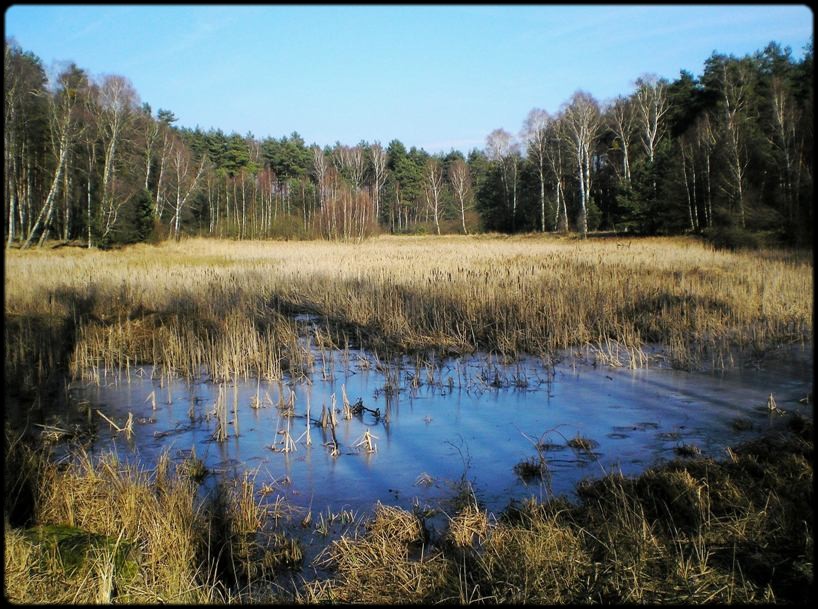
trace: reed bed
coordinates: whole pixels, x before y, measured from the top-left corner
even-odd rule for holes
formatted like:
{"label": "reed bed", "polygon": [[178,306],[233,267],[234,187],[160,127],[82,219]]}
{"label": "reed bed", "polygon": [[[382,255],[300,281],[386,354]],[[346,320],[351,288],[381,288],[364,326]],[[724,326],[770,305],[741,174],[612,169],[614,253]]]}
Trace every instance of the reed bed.
{"label": "reed bed", "polygon": [[[331,539],[310,565],[304,565],[300,544],[279,526],[281,497],[276,498],[273,511],[257,496],[254,473],[224,485],[214,501],[200,502],[186,466],[172,471],[166,455],[152,472],[141,471],[106,454],[95,460],[80,451],[62,465],[14,440],[7,442],[5,488],[5,594],[13,602],[245,603],[250,602],[432,603],[471,602],[553,604],[598,603],[688,604],[805,603],[813,597],[813,422],[793,415],[785,432],[776,432],[728,450],[724,459],[684,458],[655,467],[634,478],[613,474],[580,484],[574,503],[561,498],[513,503],[498,516],[483,510],[473,493],[439,529],[434,513],[378,504],[371,516],[338,515],[300,521],[326,537],[329,522],[339,518],[350,526]],[[318,569],[306,580],[292,574],[303,566]]]}
{"label": "reed bed", "polygon": [[[206,541],[201,537],[203,517],[195,503],[193,483],[186,477],[171,477],[160,465],[153,476],[108,455],[96,462],[81,450],[70,463],[60,466],[46,459],[38,459],[37,473],[30,483],[36,483],[33,517],[39,528],[19,530],[5,526],[13,547],[6,552],[7,571],[21,587],[7,587],[6,594],[19,602],[64,602],[69,603],[110,602],[114,591],[118,602],[199,602],[219,599],[216,591],[208,586],[203,563],[199,560],[200,548]],[[16,562],[8,563],[13,555]]]}
{"label": "reed bed", "polygon": [[317,325],[309,331],[319,347],[358,344],[386,353],[431,350],[458,354],[479,349],[507,355],[550,354],[571,347],[590,347],[604,363],[634,366],[647,365],[642,349],[648,343],[663,345],[670,363],[685,368],[722,357],[736,347],[762,352],[783,343],[812,340],[812,252],[722,252],[692,238],[570,240],[550,237],[380,237],[359,244],[316,242],[231,242],[197,239],[154,246],[138,245],[114,252],[75,249],[6,251],[7,366],[22,370],[34,357],[42,368],[56,362],[34,335],[40,327],[59,329],[70,341],[67,365],[75,378],[89,375],[92,368],[123,370],[130,365],[151,363],[184,375],[207,373],[218,379],[255,376],[277,379],[284,373],[308,374],[314,365],[293,314],[312,314]]}
{"label": "reed bed", "polygon": [[[95,458],[76,446],[63,463],[56,463],[48,452],[28,447],[7,431],[6,458],[16,465],[6,469],[5,554],[6,597],[16,603],[127,603],[152,604],[229,603],[276,599],[272,582],[275,573],[301,563],[301,549],[294,539],[275,526],[279,516],[256,499],[254,480],[249,473],[243,479],[220,485],[216,493],[203,496],[198,492],[202,463],[193,455],[173,468],[166,452],[151,472],[118,460],[112,453]],[[267,591],[260,597],[260,587]]]}

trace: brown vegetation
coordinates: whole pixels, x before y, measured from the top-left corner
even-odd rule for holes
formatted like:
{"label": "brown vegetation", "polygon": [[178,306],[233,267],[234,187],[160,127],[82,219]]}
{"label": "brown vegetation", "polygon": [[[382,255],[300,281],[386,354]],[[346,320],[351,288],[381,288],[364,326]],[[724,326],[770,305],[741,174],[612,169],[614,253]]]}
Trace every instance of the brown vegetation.
{"label": "brown vegetation", "polygon": [[780,251],[719,252],[693,239],[645,239],[624,243],[611,239],[580,241],[555,237],[380,237],[361,244],[314,242],[237,243],[199,239],[153,246],[137,245],[114,253],[73,249],[6,251],[6,365],[9,376],[33,388],[58,365],[69,368],[73,376],[93,379],[100,371],[128,370],[135,365],[152,364],[167,372],[191,376],[208,372],[214,379],[255,376],[278,380],[283,373],[304,374],[312,368],[311,356],[291,315],[311,313],[318,324],[309,339],[322,346],[360,344],[386,353],[431,349],[452,353],[486,350],[512,357],[521,353],[550,354],[569,347],[590,347],[605,364],[639,366],[649,364],[643,350],[647,343],[660,343],[671,364],[681,367],[730,364],[730,353],[737,347],[761,352],[783,343],[812,339],[812,257]]}
{"label": "brown vegetation", "polygon": [[[559,499],[510,505],[498,518],[482,509],[471,493],[440,532],[426,526],[431,514],[378,504],[373,514],[329,544],[311,565],[323,574],[295,586],[280,586],[278,577],[303,564],[299,544],[287,534],[280,511],[267,508],[255,497],[251,477],[234,483],[208,502],[199,502],[185,466],[171,472],[166,458],[149,474],[105,456],[95,461],[79,452],[63,467],[13,441],[7,442],[5,593],[14,602],[286,602],[435,603],[439,602],[590,603],[806,602],[812,596],[813,423],[793,416],[787,432],[775,433],[727,451],[727,459],[687,458],[656,467],[633,479],[614,474],[579,485],[576,504]],[[32,508],[29,519],[18,522],[21,502]]]}
{"label": "brown vegetation", "polygon": [[[92,381],[108,373],[134,374],[140,366],[154,365],[157,376],[209,374],[213,380],[309,374],[313,365],[309,346],[361,344],[381,353],[431,349],[452,353],[480,349],[511,357],[522,353],[549,354],[568,347],[589,347],[601,363],[646,366],[645,343],[660,343],[673,366],[728,365],[735,347],[761,353],[781,343],[812,340],[812,261],[810,255],[771,251],[733,253],[716,251],[692,239],[643,239],[623,247],[618,241],[486,236],[474,238],[378,238],[362,243],[229,243],[199,239],[106,252],[91,250],[6,250],[6,390],[43,397],[49,382],[59,388],[65,373]],[[61,465],[9,438],[5,469],[6,596],[15,602],[231,602],[276,600],[362,602],[709,602],[804,601],[812,595],[812,424],[794,418],[800,429],[739,447],[722,463],[694,454],[633,479],[611,476],[579,487],[577,505],[558,500],[512,507],[498,518],[470,500],[452,514],[444,531],[430,534],[422,514],[379,505],[373,518],[329,545],[315,565],[330,574],[286,591],[275,582],[304,560],[299,544],[285,530],[278,511],[256,497],[252,480],[227,481],[207,503],[197,501],[197,485],[207,474],[195,457],[173,472],[166,457],[149,473],[107,456],[95,461],[82,452]],[[521,464],[517,475],[549,475],[541,459]],[[310,313],[317,326],[304,333],[295,313]],[[326,527],[325,520],[304,518],[304,526]]]}

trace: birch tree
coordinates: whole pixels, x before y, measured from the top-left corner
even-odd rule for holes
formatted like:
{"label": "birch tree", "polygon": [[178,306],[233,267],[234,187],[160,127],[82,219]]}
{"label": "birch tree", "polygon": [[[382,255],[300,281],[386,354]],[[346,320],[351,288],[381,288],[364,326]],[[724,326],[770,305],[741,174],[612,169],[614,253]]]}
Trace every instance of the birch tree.
{"label": "birch tree", "polygon": [[727,160],[726,184],[725,188],[738,210],[739,220],[742,229],[746,226],[744,194],[744,181],[749,162],[749,157],[745,141],[745,128],[750,79],[749,71],[745,63],[725,60],[721,64],[719,73],[722,101],[722,122],[724,144]]}
{"label": "birch tree", "polygon": [[182,212],[190,196],[197,188],[205,169],[207,157],[203,154],[196,170],[191,152],[179,138],[174,138],[171,148],[170,163],[174,176],[175,196],[174,215],[171,222],[173,227],[174,240],[179,241],[180,237],[180,223]]}
{"label": "birch tree", "polygon": [[313,172],[316,178],[319,201],[319,206],[323,208],[326,198],[326,191],[328,164],[326,156],[322,148],[318,146],[312,146]]}
{"label": "birch tree", "polygon": [[373,199],[375,210],[375,218],[377,222],[380,217],[380,207],[381,193],[387,178],[387,154],[379,142],[375,142],[370,148],[370,154],[373,171]]}
{"label": "birch tree", "polygon": [[448,170],[448,178],[457,199],[460,211],[462,228],[464,235],[468,235],[465,219],[466,210],[470,207],[470,199],[472,195],[472,189],[470,171],[467,163],[459,158],[453,161]]}
{"label": "birch tree", "polygon": [[770,93],[771,99],[773,131],[770,141],[778,151],[782,166],[780,170],[781,176],[780,186],[785,196],[788,220],[793,222],[796,199],[796,195],[794,186],[798,154],[797,150],[799,115],[789,88],[781,77],[774,76],[771,82]]}
{"label": "birch tree", "polygon": [[347,148],[347,153],[345,159],[352,182],[353,188],[355,192],[360,191],[363,184],[366,166],[364,151],[362,145],[358,145],[351,148]]}
{"label": "birch tree", "polygon": [[161,220],[163,215],[166,202],[165,192],[166,176],[165,168],[170,157],[173,142],[171,129],[172,125],[177,119],[171,111],[159,109],[157,113],[157,119],[156,124],[162,136],[162,146],[160,147],[159,162],[159,171],[156,183],[156,189],[154,199],[155,206],[154,210],[154,214],[156,218]]}
{"label": "birch tree", "polygon": [[337,170],[348,177],[353,187],[354,191],[359,191],[363,182],[365,167],[365,159],[362,147],[358,146],[351,147],[337,143],[333,151],[332,157]]}
{"label": "birch tree", "polygon": [[155,147],[160,135],[160,122],[152,118],[150,105],[146,103],[142,107],[139,119],[142,125],[142,129],[144,140],[144,151],[145,169],[144,190],[149,190],[149,185]]}
{"label": "birch tree", "polygon": [[53,91],[47,93],[49,110],[49,128],[51,140],[51,146],[55,159],[55,167],[47,197],[22,247],[28,247],[36,234],[40,231],[38,243],[41,247],[48,236],[54,213],[55,204],[66,167],[68,156],[78,137],[81,127],[78,121],[78,107],[80,107],[85,85],[85,75],[72,64],[57,76]]}
{"label": "birch tree", "polygon": [[711,160],[717,141],[716,136],[709,113],[703,113],[697,120],[694,126],[695,141],[697,149],[704,162],[704,168],[703,172],[705,191],[705,198],[703,204],[703,208],[707,227],[712,227],[713,219],[712,192],[711,177],[712,173],[711,168]]}
{"label": "birch tree", "polygon": [[103,157],[104,163],[101,190],[102,239],[106,238],[115,225],[118,217],[119,210],[126,200],[117,190],[116,178],[118,155],[128,129],[132,125],[134,118],[134,110],[138,97],[129,80],[119,75],[109,75],[104,78],[99,88],[99,110],[97,118],[99,129],[103,142]]}
{"label": "birch tree", "polygon": [[47,132],[46,79],[45,73],[38,59],[30,53],[25,53],[13,40],[6,40],[4,51],[4,200],[6,207],[6,228],[8,232],[7,246],[11,245],[15,239],[23,239],[29,234],[36,195],[34,185],[34,173],[38,164],[34,159],[36,154],[44,148],[43,133]]}
{"label": "birch tree", "polygon": [[522,138],[527,144],[528,155],[537,168],[540,188],[540,223],[541,231],[546,233],[546,217],[545,176],[547,149],[547,133],[551,118],[547,111],[535,107],[529,113],[524,122],[521,134]]}
{"label": "birch tree", "polygon": [[18,120],[21,113],[20,109],[23,86],[23,80],[16,65],[16,58],[20,51],[7,41],[4,48],[4,197],[7,210],[7,247],[11,246],[15,238],[16,220],[18,201],[17,176],[17,145],[20,130]]}
{"label": "birch tree", "polygon": [[565,198],[564,177],[565,172],[564,167],[563,142],[566,138],[564,134],[565,122],[564,116],[561,114],[554,117],[546,130],[545,149],[545,157],[554,180],[556,200],[555,213],[553,227],[555,231],[559,229],[560,223],[560,217],[562,213],[563,230],[567,232],[568,228],[568,221],[567,206]]}
{"label": "birch tree", "polygon": [[439,222],[442,210],[441,207],[441,200],[443,188],[443,179],[441,167],[439,160],[431,156],[426,162],[424,169],[424,191],[426,195],[427,203],[427,208],[431,211],[437,234],[441,234],[440,224]]}
{"label": "birch tree", "polygon": [[608,108],[609,126],[616,138],[616,141],[622,152],[622,177],[628,184],[631,180],[630,159],[630,146],[635,132],[636,118],[633,102],[629,99],[619,95]]}
{"label": "birch tree", "polygon": [[511,134],[500,127],[494,130],[487,136],[486,145],[486,155],[489,160],[500,164],[502,172],[501,176],[504,190],[504,204],[508,207],[510,197],[512,212],[512,226],[516,224],[518,159],[519,154],[518,145]]}
{"label": "birch tree", "polygon": [[[695,169],[692,145],[688,140],[689,136],[685,134],[677,139],[679,154],[688,210],[688,218],[690,231],[695,231],[698,227],[698,214],[695,202]],[[689,173],[691,177],[688,177]]]}
{"label": "birch tree", "polygon": [[591,176],[591,160],[592,148],[601,125],[601,117],[597,102],[589,93],[582,91],[577,91],[572,96],[564,111],[564,128],[565,139],[572,151],[574,157],[580,191],[580,223],[582,238],[587,237],[587,209],[590,196]]}
{"label": "birch tree", "polygon": [[664,123],[664,118],[669,109],[667,94],[667,85],[665,81],[659,79],[654,75],[645,75],[636,80],[637,89],[634,96],[640,139],[651,166],[653,166],[657,147],[665,132]]}

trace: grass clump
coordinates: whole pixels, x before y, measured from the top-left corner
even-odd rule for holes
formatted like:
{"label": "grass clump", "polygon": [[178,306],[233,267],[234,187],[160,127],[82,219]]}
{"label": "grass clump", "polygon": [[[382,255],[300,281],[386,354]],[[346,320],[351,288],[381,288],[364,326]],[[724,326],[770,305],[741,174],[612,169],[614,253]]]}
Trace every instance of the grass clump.
{"label": "grass clump", "polygon": [[95,462],[85,452],[80,452],[76,460],[61,468],[50,464],[44,467],[37,513],[37,522],[57,526],[67,526],[110,538],[121,539],[139,548],[140,578],[130,581],[117,581],[118,600],[129,602],[199,602],[209,596],[198,555],[205,540],[201,537],[206,528],[199,510],[194,501],[195,491],[191,482],[183,478],[170,478],[160,468],[153,477],[131,465],[120,463],[115,457],[107,455]]}
{"label": "grass clump", "polygon": [[[420,560],[411,560],[406,545],[416,534],[395,538],[386,531],[403,531],[412,514],[381,510],[364,536],[345,537],[335,544],[325,565],[333,570],[331,578],[314,583],[303,600],[353,602],[492,602],[558,604],[590,603],[647,604],[806,602],[812,595],[812,457],[811,423],[800,420],[789,434],[778,434],[735,448],[723,462],[695,455],[649,470],[634,479],[615,474],[581,484],[576,504],[559,498],[543,503],[532,500],[511,507],[497,520],[473,503],[462,506],[439,537],[431,537]],[[436,573],[422,570],[431,563]]]}
{"label": "grass clump", "polygon": [[[119,602],[148,604],[225,602],[242,596],[237,583],[240,575],[268,584],[275,574],[300,558],[300,550],[286,535],[272,533],[261,543],[250,544],[247,540],[259,530],[247,531],[248,509],[246,496],[229,493],[204,500],[197,498],[197,483],[191,478],[188,461],[180,465],[173,476],[166,453],[151,473],[121,462],[111,454],[94,459],[80,448],[75,448],[68,460],[57,464],[44,450],[34,450],[18,442],[7,442],[7,462],[28,464],[15,472],[7,472],[6,490],[17,491],[7,496],[5,515],[6,551],[6,596],[14,603],[62,602],[67,603]],[[239,564],[253,566],[253,572],[239,574],[223,568],[225,556]],[[31,516],[24,520],[13,515],[26,510]],[[234,534],[222,536],[225,525]],[[220,521],[216,513],[228,515]]]}
{"label": "grass clump", "polygon": [[118,539],[113,539],[71,527],[59,526],[38,526],[27,530],[10,529],[7,524],[5,540],[5,573],[7,598],[16,602],[33,603],[39,602],[80,604],[109,603],[118,596],[118,589],[138,585],[137,579],[139,574],[136,560],[131,555],[133,546]]}
{"label": "grass clump", "polygon": [[527,483],[537,479],[548,479],[549,472],[546,461],[540,456],[536,457],[532,456],[518,462],[513,469],[516,475],[522,480]]}
{"label": "grass clump", "polygon": [[364,526],[362,535],[356,533],[351,537],[345,535],[331,543],[318,559],[319,566],[333,570],[334,578],[330,581],[314,582],[306,586],[301,600],[305,602],[380,603],[392,604],[433,602],[439,598],[440,590],[456,575],[452,572],[453,566],[439,551],[431,551],[424,546],[423,528],[416,514],[393,507],[377,504],[374,515]]}
{"label": "grass clump", "polygon": [[478,546],[487,538],[490,526],[489,514],[474,502],[468,502],[455,516],[449,519],[447,539],[457,547],[462,548]]}
{"label": "grass clump", "polygon": [[507,520],[492,529],[482,547],[478,562],[479,572],[478,586],[482,597],[505,603],[559,604],[583,601],[585,587],[583,581],[591,567],[580,529],[565,521],[557,502],[544,506],[531,501],[526,503],[513,520]]}
{"label": "grass clump", "polygon": [[567,441],[567,445],[573,449],[582,451],[589,452],[600,445],[594,440],[577,435],[577,436]]}

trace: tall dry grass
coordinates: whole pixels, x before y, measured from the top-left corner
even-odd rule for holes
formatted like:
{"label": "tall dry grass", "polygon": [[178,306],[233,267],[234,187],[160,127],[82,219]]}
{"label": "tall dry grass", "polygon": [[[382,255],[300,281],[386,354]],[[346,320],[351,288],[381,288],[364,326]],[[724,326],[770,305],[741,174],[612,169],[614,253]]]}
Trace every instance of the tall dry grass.
{"label": "tall dry grass", "polygon": [[[29,453],[27,460],[39,464],[23,475],[34,496],[31,520],[38,525],[36,536],[31,534],[32,529],[11,529],[7,519],[6,530],[14,546],[6,552],[6,568],[15,583],[5,591],[16,602],[109,602],[114,595],[118,602],[177,603],[214,601],[220,598],[215,587],[208,584],[207,562],[202,559],[202,548],[206,546],[206,521],[195,498],[195,486],[187,477],[170,475],[164,458],[152,473],[121,463],[111,454],[96,460],[83,451],[77,451],[70,463],[56,464],[45,453]],[[72,568],[65,561],[71,558]]]}
{"label": "tall dry grass", "polygon": [[[306,374],[313,364],[291,316],[296,312],[318,315],[319,329],[310,339],[325,344],[362,343],[381,352],[432,349],[453,353],[482,349],[512,356],[522,353],[551,354],[568,347],[591,346],[602,361],[616,365],[645,366],[644,345],[659,342],[673,366],[690,367],[709,361],[729,362],[728,353],[737,347],[762,352],[781,343],[811,340],[813,305],[812,253],[718,251],[692,238],[572,240],[549,237],[383,237],[357,244],[318,242],[231,242],[196,239],[156,246],[138,245],[114,252],[75,249],[6,251],[6,365],[20,374],[62,363],[76,376],[90,376],[94,367],[124,370],[136,364],[155,364],[179,374],[192,375],[206,371],[218,379],[252,375],[279,379],[284,371]],[[49,352],[49,345],[61,332],[69,342],[66,353]]]}
{"label": "tall dry grass", "polygon": [[184,461],[173,468],[166,452],[151,471],[118,460],[112,453],[94,457],[76,446],[62,463],[56,463],[46,450],[30,448],[18,440],[7,443],[6,456],[18,469],[6,471],[5,552],[6,597],[16,603],[103,603],[174,604],[238,602],[276,598],[274,576],[301,562],[301,548],[292,537],[275,527],[279,514],[271,514],[256,498],[252,480],[229,481],[208,494],[199,493],[194,464]]}
{"label": "tall dry grass", "polygon": [[[5,594],[12,602],[244,603],[248,602],[435,603],[501,602],[543,604],[606,603],[686,604],[691,603],[805,603],[813,597],[813,422],[794,417],[787,433],[777,432],[730,450],[723,461],[700,457],[666,463],[631,479],[615,474],[580,485],[575,503],[559,498],[543,503],[532,500],[512,505],[498,516],[485,511],[472,494],[468,501],[454,501],[455,510],[443,527],[428,512],[378,504],[369,515],[328,544],[310,566],[318,569],[308,581],[285,576],[286,588],[275,582],[302,561],[299,545],[282,530],[276,530],[280,515],[265,508],[254,492],[251,476],[235,481],[210,504],[200,504],[184,467],[172,472],[166,458],[149,474],[125,465],[106,455],[94,460],[80,451],[63,467],[12,442],[10,460],[19,466],[5,473],[27,479],[33,497],[29,522],[12,524],[8,504],[22,501],[20,492],[7,498],[5,520]],[[323,518],[313,524],[303,519],[300,525],[320,531]],[[6,480],[7,490],[25,486]]]}
{"label": "tall dry grass", "polygon": [[[299,600],[310,602],[344,602],[577,604],[581,603],[658,604],[720,603],[728,604],[804,602],[813,595],[812,480],[812,424],[796,418],[792,434],[775,434],[737,448],[724,462],[705,458],[672,462],[632,479],[615,474],[580,486],[575,504],[560,498],[543,503],[532,500],[511,506],[497,519],[470,501],[449,519],[449,528],[427,540],[420,534],[415,513],[379,507],[369,526],[333,544],[324,559],[333,570],[332,577],[308,584]],[[411,554],[412,543],[421,547]]]}

